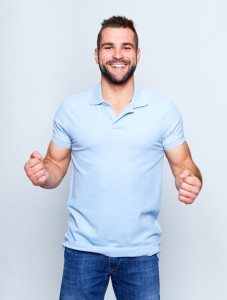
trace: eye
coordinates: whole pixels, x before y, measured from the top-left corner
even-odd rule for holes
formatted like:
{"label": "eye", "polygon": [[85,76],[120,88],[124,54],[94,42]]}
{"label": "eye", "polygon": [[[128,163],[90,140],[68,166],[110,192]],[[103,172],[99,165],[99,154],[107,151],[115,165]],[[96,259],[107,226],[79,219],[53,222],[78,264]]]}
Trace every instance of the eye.
{"label": "eye", "polygon": [[126,50],[130,50],[133,49],[129,46],[125,46],[124,49]]}
{"label": "eye", "polygon": [[112,49],[112,46],[105,46],[104,49],[108,50]]}

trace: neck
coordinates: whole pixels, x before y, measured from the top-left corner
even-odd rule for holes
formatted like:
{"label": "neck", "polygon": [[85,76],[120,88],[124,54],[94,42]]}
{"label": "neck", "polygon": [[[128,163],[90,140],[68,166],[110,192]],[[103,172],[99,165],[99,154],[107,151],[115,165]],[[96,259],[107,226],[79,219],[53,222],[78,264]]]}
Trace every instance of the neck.
{"label": "neck", "polygon": [[101,90],[103,99],[108,102],[115,108],[119,108],[123,107],[128,104],[131,100],[133,96],[134,92],[134,79],[132,76],[126,83],[118,85],[109,82],[104,78],[102,76],[101,81]]}

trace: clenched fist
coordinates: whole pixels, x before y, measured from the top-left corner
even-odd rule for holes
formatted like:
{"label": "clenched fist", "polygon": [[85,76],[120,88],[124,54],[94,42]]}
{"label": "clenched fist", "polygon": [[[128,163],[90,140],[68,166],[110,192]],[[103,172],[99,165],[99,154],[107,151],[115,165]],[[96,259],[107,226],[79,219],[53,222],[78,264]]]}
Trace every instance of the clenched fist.
{"label": "clenched fist", "polygon": [[37,186],[41,186],[44,184],[48,177],[48,173],[47,172],[44,168],[44,166],[41,154],[39,152],[35,151],[30,155],[30,159],[25,163],[24,168],[25,171],[28,177],[33,184],[33,185]]}
{"label": "clenched fist", "polygon": [[186,204],[190,204],[194,202],[195,199],[198,195],[200,191],[202,186],[202,182],[190,171],[189,170],[185,170],[181,172],[177,180],[178,181],[177,184],[179,193],[178,197],[180,201]]}

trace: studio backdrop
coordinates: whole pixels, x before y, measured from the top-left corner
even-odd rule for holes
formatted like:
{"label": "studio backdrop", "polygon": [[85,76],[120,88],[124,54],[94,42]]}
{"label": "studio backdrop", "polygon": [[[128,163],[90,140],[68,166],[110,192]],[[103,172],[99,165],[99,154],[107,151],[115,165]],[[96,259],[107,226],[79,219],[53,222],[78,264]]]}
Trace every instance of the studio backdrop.
{"label": "studio backdrop", "polygon": [[[52,134],[52,125],[54,113],[62,100],[77,92],[89,89],[100,80],[99,70],[94,60],[94,52],[97,34],[102,20],[113,15],[123,15],[134,20],[140,38],[141,58],[136,73],[136,81],[142,86],[171,99],[178,107],[183,117],[186,139],[189,144],[195,161],[200,168],[204,178],[204,186],[201,194],[193,205],[185,205],[178,201],[173,177],[166,161],[164,167],[162,202],[159,221],[163,231],[161,245],[160,268],[161,300],[227,300],[227,261],[226,257],[227,249],[226,233],[227,229],[227,207],[226,162],[227,144],[226,140],[227,122],[227,59],[226,16],[227,2],[223,0],[208,0],[118,1],[98,1],[14,0],[0,0],[0,131],[1,141],[0,152],[1,177],[0,204],[0,300],[57,300],[59,294],[63,264],[63,250],[62,243],[67,224],[67,202],[70,170],[60,186],[53,190],[46,190],[33,186],[25,176],[23,165],[33,150],[39,150],[44,156]],[[105,299],[114,300],[115,298],[110,281]]]}

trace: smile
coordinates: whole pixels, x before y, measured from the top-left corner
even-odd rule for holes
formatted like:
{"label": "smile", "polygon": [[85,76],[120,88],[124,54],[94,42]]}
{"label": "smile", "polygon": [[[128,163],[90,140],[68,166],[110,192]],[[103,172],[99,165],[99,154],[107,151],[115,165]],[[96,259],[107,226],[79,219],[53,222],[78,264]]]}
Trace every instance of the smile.
{"label": "smile", "polygon": [[123,64],[110,64],[111,67],[116,68],[123,68],[127,65]]}

